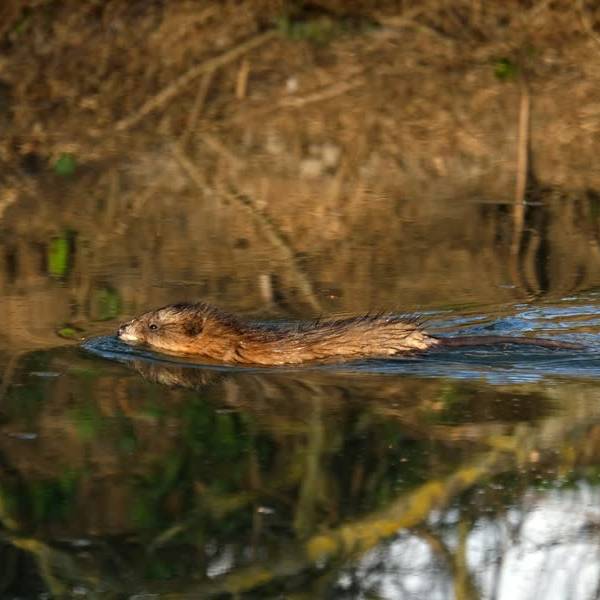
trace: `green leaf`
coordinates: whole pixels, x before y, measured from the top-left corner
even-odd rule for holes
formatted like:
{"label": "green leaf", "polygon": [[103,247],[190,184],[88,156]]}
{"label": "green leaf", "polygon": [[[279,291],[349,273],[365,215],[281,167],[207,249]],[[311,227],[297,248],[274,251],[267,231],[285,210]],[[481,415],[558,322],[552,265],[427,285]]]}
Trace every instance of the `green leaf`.
{"label": "green leaf", "polygon": [[58,158],[54,164],[54,170],[56,174],[66,177],[71,176],[75,173],[77,167],[77,163],[75,158],[72,154],[68,153],[62,153]]}
{"label": "green leaf", "polygon": [[79,339],[81,336],[81,331],[78,330],[72,327],[67,325],[58,330],[57,333],[59,337],[67,339]]}
{"label": "green leaf", "polygon": [[48,250],[48,271],[51,276],[58,278],[63,278],[67,273],[69,268],[70,248],[69,237],[66,233],[61,236],[53,239],[50,242]]}
{"label": "green leaf", "polygon": [[494,69],[494,73],[497,79],[503,81],[512,80],[516,79],[519,71],[518,66],[514,62],[507,58],[502,58],[495,62]]}

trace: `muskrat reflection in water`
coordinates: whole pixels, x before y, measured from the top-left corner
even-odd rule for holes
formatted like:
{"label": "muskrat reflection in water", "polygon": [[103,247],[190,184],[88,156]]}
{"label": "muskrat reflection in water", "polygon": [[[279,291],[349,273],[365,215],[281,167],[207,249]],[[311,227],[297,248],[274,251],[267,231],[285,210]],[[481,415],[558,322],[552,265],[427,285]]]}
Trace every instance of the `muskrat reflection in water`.
{"label": "muskrat reflection in water", "polygon": [[327,320],[319,320],[289,327],[276,328],[246,322],[204,303],[180,303],[166,306],[146,313],[122,325],[118,331],[119,339],[131,345],[143,344],[163,353],[190,356],[225,364],[273,366],[278,365],[294,365],[311,362],[338,361],[408,355],[436,348],[506,344],[522,344],[557,349],[577,349],[580,345],[538,338],[522,338],[503,336],[461,336],[450,338],[437,338],[424,331],[417,319],[386,314]]}

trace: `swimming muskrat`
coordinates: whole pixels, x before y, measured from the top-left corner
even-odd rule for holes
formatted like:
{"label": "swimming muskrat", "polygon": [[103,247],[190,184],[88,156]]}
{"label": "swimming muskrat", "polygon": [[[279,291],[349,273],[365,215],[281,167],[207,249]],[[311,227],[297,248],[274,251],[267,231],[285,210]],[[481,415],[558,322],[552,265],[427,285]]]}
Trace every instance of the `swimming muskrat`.
{"label": "swimming muskrat", "polygon": [[118,331],[119,339],[129,344],[145,344],[158,351],[171,354],[192,356],[218,363],[273,366],[278,365],[291,365],[309,362],[356,359],[407,355],[431,349],[445,347],[490,345],[507,343],[532,345],[556,349],[573,349],[581,347],[575,344],[538,338],[522,338],[503,336],[462,336],[451,338],[437,338],[424,331],[416,318],[381,314],[331,320],[321,320],[282,328],[248,323],[204,303],[182,303],[169,305],[146,313],[122,325]]}

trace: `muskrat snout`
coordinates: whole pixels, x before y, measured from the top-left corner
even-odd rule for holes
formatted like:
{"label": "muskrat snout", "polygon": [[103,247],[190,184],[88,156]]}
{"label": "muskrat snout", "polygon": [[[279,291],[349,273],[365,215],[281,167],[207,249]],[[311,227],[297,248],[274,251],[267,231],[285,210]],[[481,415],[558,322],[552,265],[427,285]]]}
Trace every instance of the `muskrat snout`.
{"label": "muskrat snout", "polygon": [[134,322],[133,320],[120,325],[117,332],[117,337],[122,341],[130,343],[139,341],[139,337],[136,334],[134,328]]}

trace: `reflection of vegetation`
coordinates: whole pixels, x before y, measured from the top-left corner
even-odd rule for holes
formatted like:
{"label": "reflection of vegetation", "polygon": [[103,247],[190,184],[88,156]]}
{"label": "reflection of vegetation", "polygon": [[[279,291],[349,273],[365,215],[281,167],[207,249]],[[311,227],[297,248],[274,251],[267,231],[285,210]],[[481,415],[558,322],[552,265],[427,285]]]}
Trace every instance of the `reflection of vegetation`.
{"label": "reflection of vegetation", "polygon": [[3,507],[6,513],[3,517],[28,523],[30,528],[35,528],[41,525],[47,526],[55,522],[67,520],[74,512],[79,476],[73,472],[66,471],[55,479],[51,480],[32,480],[19,485],[14,482],[8,482],[0,487]]}
{"label": "reflection of vegetation", "polygon": [[441,424],[446,423],[463,423],[466,417],[472,422],[492,422],[497,421],[508,422],[525,418],[535,419],[544,414],[549,407],[549,402],[543,395],[534,393],[526,393],[519,391],[497,391],[494,398],[487,402],[478,402],[478,390],[472,386],[459,382],[447,382],[438,397],[439,405],[436,410],[425,416],[429,422]]}
{"label": "reflection of vegetation", "polygon": [[119,316],[121,309],[121,301],[118,292],[109,286],[106,286],[93,290],[91,297],[91,305],[92,303],[91,314],[93,319],[100,321],[113,319]]}
{"label": "reflection of vegetation", "polygon": [[[207,403],[192,397],[180,415],[182,430],[182,444],[168,455],[163,457],[153,470],[142,478],[137,488],[134,515],[136,523],[145,530],[164,526],[170,521],[168,506],[175,504],[193,511],[201,508],[214,516],[229,515],[231,531],[236,529],[232,513],[247,506],[248,498],[245,494],[239,495],[235,492],[242,486],[248,470],[249,451],[255,443],[248,430],[248,423],[236,413],[218,413]],[[258,442],[258,446],[265,449],[265,445]]]}
{"label": "reflection of vegetation", "polygon": [[[338,473],[341,488],[356,489],[353,493],[353,505],[363,510],[375,510],[384,506],[401,492],[411,489],[427,480],[432,473],[428,453],[423,452],[422,441],[398,431],[397,423],[373,423],[361,424],[353,431],[351,427],[344,441],[344,445],[334,457],[330,468]],[[363,494],[357,496],[359,489]]]}
{"label": "reflection of vegetation", "polygon": [[96,439],[103,428],[103,418],[97,407],[94,403],[88,402],[71,410],[70,419],[74,426],[80,438],[84,441],[88,441]]}
{"label": "reflection of vegetation", "polygon": [[[3,399],[2,411],[5,418],[22,420],[28,427],[34,422],[44,404],[49,382],[38,378],[29,377],[16,386],[9,387],[7,393]],[[49,355],[44,352],[35,352],[27,355],[20,363],[20,367],[27,373],[42,373],[50,370]]]}
{"label": "reflection of vegetation", "polygon": [[20,510],[30,511],[30,521],[35,524],[47,524],[52,521],[63,520],[71,514],[74,508],[74,502],[77,478],[74,474],[66,472],[55,481],[38,481],[32,482],[28,492],[20,497],[29,497],[31,502],[29,506],[20,505]]}
{"label": "reflection of vegetation", "polygon": [[[550,438],[542,429],[548,403],[539,389],[528,394],[520,388],[520,401],[505,410],[515,392],[467,382],[421,381],[339,375],[329,372],[213,373],[154,363],[146,370],[136,361],[136,369],[157,381],[168,381],[172,388],[149,383],[120,368],[83,359],[74,351],[63,350],[62,360],[69,365],[68,374],[50,381],[22,377],[9,391],[3,426],[10,432],[28,428],[39,436],[30,442],[0,436],[0,458],[9,468],[0,490],[0,520],[13,533],[35,531],[36,538],[14,538],[14,544],[37,555],[43,579],[54,590],[78,580],[90,581],[89,572],[98,571],[104,584],[129,589],[175,590],[185,596],[208,597],[224,593],[254,593],[268,598],[296,585],[320,598],[335,585],[342,567],[351,573],[356,560],[371,548],[381,547],[400,532],[412,530],[434,550],[458,594],[476,590],[464,553],[479,518],[502,519],[542,482],[565,482],[564,466],[573,469],[578,460],[571,437],[562,452],[556,437],[563,420],[554,421]],[[58,369],[48,356],[38,352],[22,361],[29,368]],[[586,438],[580,415],[564,421],[567,430],[576,426],[578,443]],[[86,539],[85,560],[64,539]],[[37,387],[44,392],[25,413],[18,411]],[[569,408],[582,415],[567,390]],[[430,518],[452,512],[461,518]]]}
{"label": "reflection of vegetation", "polygon": [[11,406],[11,412],[13,417],[20,417],[31,423],[37,415],[44,402],[44,391],[42,386],[38,382],[23,386],[16,394],[14,389],[10,390],[6,397],[5,402]]}

